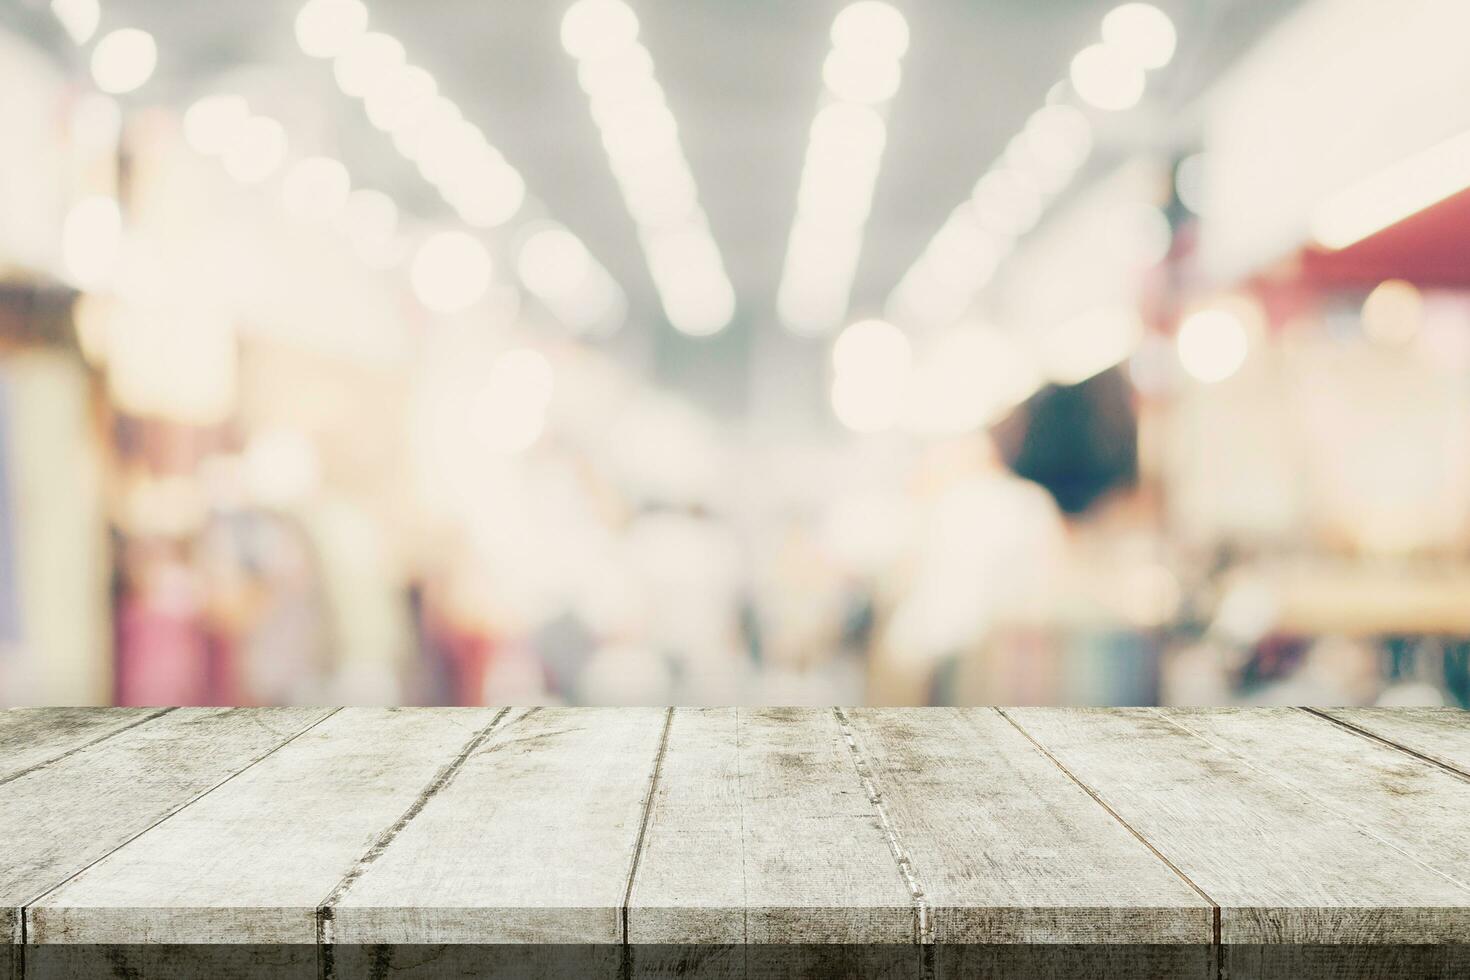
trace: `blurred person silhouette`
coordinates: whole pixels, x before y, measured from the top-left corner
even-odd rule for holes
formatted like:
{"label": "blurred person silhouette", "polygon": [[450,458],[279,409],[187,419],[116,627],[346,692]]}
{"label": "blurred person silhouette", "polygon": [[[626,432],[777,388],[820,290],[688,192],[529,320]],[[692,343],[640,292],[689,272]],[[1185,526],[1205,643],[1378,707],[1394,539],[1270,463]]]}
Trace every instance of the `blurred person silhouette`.
{"label": "blurred person silhouette", "polygon": [[1039,621],[1044,615],[1067,554],[1066,531],[1060,510],[1045,489],[1006,470],[989,435],[979,434],[932,446],[921,460],[916,482],[923,515],[910,570],[881,633],[880,650],[874,666],[877,701],[898,704],[924,703],[932,699],[938,668],[947,660],[976,654],[999,625]]}

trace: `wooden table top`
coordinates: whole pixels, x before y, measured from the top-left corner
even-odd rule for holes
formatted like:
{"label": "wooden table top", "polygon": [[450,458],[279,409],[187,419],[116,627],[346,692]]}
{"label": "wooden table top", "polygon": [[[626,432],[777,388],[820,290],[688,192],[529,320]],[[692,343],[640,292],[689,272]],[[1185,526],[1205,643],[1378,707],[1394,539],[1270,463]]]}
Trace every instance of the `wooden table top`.
{"label": "wooden table top", "polygon": [[1470,942],[1470,714],[1450,709],[739,709],[723,708],[183,709],[14,709],[0,713],[0,920],[13,944],[239,943],[916,944],[1449,944]]}

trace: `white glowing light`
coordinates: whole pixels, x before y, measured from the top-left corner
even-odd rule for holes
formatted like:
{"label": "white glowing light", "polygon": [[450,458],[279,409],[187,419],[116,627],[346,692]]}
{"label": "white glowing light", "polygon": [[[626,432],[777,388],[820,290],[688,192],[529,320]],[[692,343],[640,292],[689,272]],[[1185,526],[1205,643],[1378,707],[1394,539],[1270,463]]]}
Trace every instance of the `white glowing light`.
{"label": "white glowing light", "polygon": [[904,388],[899,385],[864,386],[846,377],[840,376],[833,380],[830,395],[833,414],[846,428],[861,434],[874,434],[894,429],[901,419],[904,411]]}
{"label": "white glowing light", "polygon": [[636,100],[650,96],[654,85],[654,68],[651,56],[643,46],[634,44],[597,55],[580,62],[578,68],[578,81],[585,93],[593,99],[605,104]]}
{"label": "white glowing light", "polygon": [[434,234],[421,245],[414,257],[410,273],[411,284],[421,303],[429,310],[441,313],[453,313],[463,311],[478,302],[490,288],[493,272],[493,264],[490,254],[479,240],[465,232],[447,231]]}
{"label": "white glowing light", "polygon": [[183,309],[142,310],[124,307],[112,321],[108,336],[108,384],[113,402],[130,414],[163,418],[198,425],[218,424],[230,414],[237,392],[237,344],[234,329],[226,317],[211,311]]}
{"label": "white glowing light", "polygon": [[312,221],[324,221],[333,217],[346,205],[351,187],[350,177],[347,170],[339,161],[325,157],[314,157],[301,160],[288,171],[282,183],[283,203],[288,215],[299,220]]}
{"label": "white glowing light", "polygon": [[1070,67],[1070,78],[1073,88],[1081,98],[1094,107],[1106,111],[1119,111],[1131,108],[1141,100],[1146,84],[1143,69],[1131,62],[1117,50],[1105,44],[1096,44],[1083,49],[1073,60]]}
{"label": "white glowing light", "polygon": [[1186,372],[1194,379],[1206,383],[1217,383],[1234,375],[1245,362],[1249,347],[1248,331],[1238,316],[1225,310],[1205,309],[1194,313],[1187,317],[1180,326],[1176,340],[1176,346],[1180,362]]}
{"label": "white glowing light", "polygon": [[350,96],[360,97],[365,95],[377,81],[403,67],[406,55],[402,44],[390,36],[379,32],[368,32],[353,38],[335,57],[333,65],[334,76],[342,92]]}
{"label": "white glowing light", "polygon": [[211,95],[200,98],[185,111],[182,123],[183,136],[190,147],[202,155],[213,156],[225,153],[250,117],[249,107],[245,99],[237,95]]}
{"label": "white glowing light", "polygon": [[1103,40],[1106,45],[1122,54],[1129,61],[1143,69],[1156,69],[1167,65],[1174,55],[1177,42],[1177,35],[1172,21],[1162,10],[1148,3],[1132,2],[1117,7],[1104,17],[1101,30]]}
{"label": "white glowing light", "polygon": [[1117,206],[1109,216],[1109,235],[1116,250],[1140,267],[1146,268],[1155,265],[1167,256],[1172,244],[1173,233],[1169,220],[1162,210],[1152,205],[1137,203],[1130,203]]}
{"label": "white glowing light", "polygon": [[1056,174],[1066,179],[1085,161],[1091,150],[1092,143],[1091,126],[1086,117],[1080,110],[1066,104],[1045,105],[1032,115],[1016,140],[1015,149],[1022,162],[1022,169],[1029,169],[1024,164],[1029,164],[1045,174]]}
{"label": "white glowing light", "polygon": [[1043,373],[1050,381],[1066,385],[1076,385],[1127,359],[1143,337],[1144,329],[1137,312],[1131,309],[1110,307],[1092,310],[1043,331],[1037,340],[1037,359]]}
{"label": "white glowing light", "polygon": [[834,341],[831,355],[834,374],[866,378],[878,377],[892,371],[905,371],[912,359],[911,345],[903,332],[886,321],[871,319],[856,322],[845,328]]}
{"label": "white glowing light", "polygon": [[351,192],[338,218],[338,224],[363,262],[374,269],[383,269],[392,265],[397,257],[395,242],[398,219],[398,209],[391,197],[377,190],[359,189]]}
{"label": "white glowing light", "polygon": [[515,349],[503,353],[497,358],[477,399],[475,424],[477,433],[485,447],[493,452],[508,454],[522,452],[532,447],[544,433],[547,411],[554,391],[554,372],[548,360],[540,352],[530,349]]}
{"label": "white glowing light", "polygon": [[808,146],[808,154],[824,158],[830,155],[834,163],[846,157],[851,162],[854,157],[866,160],[882,153],[886,143],[886,126],[881,116],[870,107],[845,103],[835,103],[822,108],[813,119]]}
{"label": "white glowing light", "polygon": [[287,507],[308,497],[320,486],[320,461],[314,444],[304,433],[293,429],[273,429],[255,433],[250,437],[243,455],[245,481],[252,497],[258,502],[270,507]]}
{"label": "white glowing light", "polygon": [[122,120],[121,110],[116,100],[104,94],[93,92],[78,97],[72,112],[70,127],[72,138],[79,148],[101,152],[108,151],[115,147],[121,132]]}
{"label": "white glowing light", "polygon": [[121,215],[118,203],[113,197],[95,196],[80,200],[69,211],[63,225],[62,240],[62,261],[67,275],[75,284],[84,289],[99,287],[109,282],[115,269],[121,241]]}
{"label": "white glowing light", "polygon": [[1196,215],[1204,215],[1207,204],[1207,188],[1205,175],[1206,159],[1203,153],[1195,153],[1180,160],[1176,167],[1174,177],[1175,191],[1180,203]]}
{"label": "white glowing light", "polygon": [[1386,280],[1373,289],[1363,303],[1361,312],[1364,333],[1370,340],[1387,345],[1400,345],[1412,340],[1419,330],[1423,320],[1423,300],[1418,288],[1405,280]]}
{"label": "white glowing light", "polygon": [[[720,331],[733,319],[735,297],[681,147],[678,127],[656,78],[652,58],[638,40],[638,19],[622,0],[577,0],[562,18],[562,43],[578,63],[578,79],[589,98],[589,108],[630,216],[634,218],[660,302],[671,325],[688,335],[703,336]],[[621,291],[597,274],[574,303],[577,314],[600,306],[609,309],[621,301]],[[541,296],[549,305],[571,310],[568,291],[555,291]],[[539,268],[539,245],[529,253],[532,276]]]}
{"label": "white glowing light", "polygon": [[887,138],[885,119],[875,108],[894,98],[902,79],[901,58],[910,44],[907,22],[896,9],[877,0],[859,0],[840,11],[831,28],[832,47],[823,64],[823,81],[830,101],[813,119],[777,297],[777,313],[783,324],[794,333],[812,337],[835,329],[846,315]]}
{"label": "white glowing light", "polygon": [[923,269],[936,285],[954,287],[972,293],[985,284],[1008,251],[1009,243],[1005,237],[980,226],[969,209],[963,209],[951,217],[931,241],[922,258]]}
{"label": "white glowing light", "polygon": [[519,210],[525,199],[525,184],[519,173],[501,160],[485,154],[479,156],[479,173],[467,173],[439,186],[462,219],[472,227],[483,228],[499,227],[509,221]]}
{"label": "white glowing light", "polygon": [[830,397],[834,414],[844,426],[858,433],[875,433],[894,428],[902,418],[909,392],[912,367],[912,349],[906,336],[897,328],[882,320],[866,320],[851,324],[838,335],[831,352],[833,375]]}
{"label": "white glowing light", "polygon": [[406,64],[372,84],[364,99],[364,107],[370,122],[381,131],[391,133],[410,125],[432,102],[438,93],[436,81],[427,71],[419,67]]}
{"label": "white glowing light", "polygon": [[631,8],[620,0],[577,0],[564,15],[561,27],[561,42],[568,54],[580,61],[635,44],[639,29],[638,19]]}
{"label": "white glowing light", "polygon": [[358,0],[309,0],[298,12],[294,25],[296,38],[301,49],[311,57],[330,58],[337,56],[366,31],[368,20],[368,9]]}
{"label": "white glowing light", "polygon": [[549,227],[534,232],[521,247],[517,260],[517,272],[525,287],[539,296],[563,296],[571,293],[585,281],[591,270],[591,258],[585,246],[575,235],[563,228]]}
{"label": "white glowing light", "polygon": [[1341,249],[1360,241],[1470,187],[1470,130],[1408,158],[1326,199],[1314,212],[1311,231],[1320,244],[1329,249]]}
{"label": "white glowing light", "polygon": [[152,75],[157,63],[157,49],[153,37],[144,30],[125,28],[110,32],[98,41],[92,52],[91,71],[98,88],[109,94],[121,94],[131,92],[142,86]]}
{"label": "white glowing light", "polygon": [[905,54],[909,46],[910,34],[906,20],[897,9],[879,0],[858,0],[842,10],[834,20],[831,30],[832,48],[852,53],[870,61],[897,60]]}
{"label": "white glowing light", "polygon": [[[1103,41],[1081,50],[1070,65],[1069,84],[1060,81],[1048,91],[1044,103],[1008,143],[1004,153],[977,182],[967,217],[950,219],[890,293],[885,309],[903,322],[942,325],[958,318],[971,306],[1017,238],[1035,227],[1049,201],[1073,180],[1093,149],[1093,128],[1086,114],[1066,102],[1075,95],[1095,108],[1116,111],[1138,104],[1146,87],[1145,67],[1159,67],[1171,58],[1175,44],[1173,25],[1160,11],[1146,4],[1130,3],[1115,9],[1104,22]],[[1059,345],[1057,378],[1084,379],[1133,343],[1126,316],[1108,319],[1117,329],[1102,332],[1105,342],[1090,341],[1068,352],[1068,345]],[[1131,253],[1143,261],[1162,254],[1169,246],[1167,220],[1160,234],[1159,215],[1147,215],[1122,232]],[[963,243],[974,238],[972,231],[954,227],[956,221],[972,221],[993,237],[1007,240],[1000,248],[978,250],[978,262],[966,265]],[[1060,328],[1045,335],[1068,332]]]}
{"label": "white glowing light", "polygon": [[80,46],[88,42],[95,33],[100,22],[101,11],[98,0],[52,0],[50,7],[53,14],[74,43]]}
{"label": "white glowing light", "polygon": [[823,80],[831,94],[841,100],[862,104],[876,104],[888,101],[896,94],[901,82],[901,67],[897,60],[874,61],[855,56],[844,49],[831,50],[823,65]]}
{"label": "white glowing light", "polygon": [[265,180],[278,170],[284,160],[288,148],[284,128],[272,118],[261,116],[248,117],[241,125],[222,156],[222,165],[230,176],[244,183],[258,183]]}
{"label": "white glowing light", "polygon": [[994,328],[959,326],[946,331],[919,360],[910,389],[905,421],[909,428],[928,435],[953,435],[977,429],[992,422],[1031,395],[1043,381],[1025,351]]}
{"label": "white glowing light", "polygon": [[735,312],[735,298],[732,285],[726,279],[716,279],[689,288],[677,283],[665,283],[660,289],[660,296],[666,317],[675,329],[689,336],[700,337],[716,334],[730,324]]}
{"label": "white glowing light", "polygon": [[978,181],[972,193],[972,204],[979,224],[988,230],[1002,235],[1019,236],[1030,230],[1040,218],[1043,202],[1035,186],[1005,169],[997,169],[989,172]]}

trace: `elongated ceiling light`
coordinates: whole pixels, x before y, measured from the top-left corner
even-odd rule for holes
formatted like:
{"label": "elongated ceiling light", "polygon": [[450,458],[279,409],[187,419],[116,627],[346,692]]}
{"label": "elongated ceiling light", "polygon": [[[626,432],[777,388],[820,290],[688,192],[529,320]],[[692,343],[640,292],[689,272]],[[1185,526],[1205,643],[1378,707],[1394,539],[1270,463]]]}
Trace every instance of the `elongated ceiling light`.
{"label": "elongated ceiling light", "polygon": [[901,79],[901,60],[909,45],[909,26],[900,11],[879,0],[859,0],[840,11],[831,28],[832,47],[823,65],[824,101],[812,124],[777,299],[777,312],[786,328],[801,335],[819,335],[838,327],[846,314],[887,136],[883,109],[897,92]]}
{"label": "elongated ceiling light", "polygon": [[[443,197],[464,224],[474,229],[501,228],[519,215],[527,198],[525,180],[451,99],[442,94],[433,75],[408,61],[404,45],[386,32],[369,30],[369,12],[361,0],[308,0],[299,11],[294,26],[298,44],[308,56],[331,60],[336,81],[343,94],[360,100],[370,123],[391,138],[395,147]],[[565,286],[559,305],[544,304],[575,333],[592,323],[605,330],[624,304],[621,288],[589,253],[581,280]],[[569,322],[558,311],[574,308],[578,315]]]}
{"label": "elongated ceiling light", "polygon": [[698,337],[723,331],[735,314],[735,295],[680,142],[677,124],[667,105],[648,50],[639,40],[639,19],[623,0],[577,0],[566,12],[561,23],[561,45],[577,61],[579,82],[589,99],[591,112],[626,206],[635,223],[656,290],[668,321],[680,332]]}
{"label": "elongated ceiling light", "polygon": [[1470,130],[1407,158],[1328,198],[1314,212],[1311,231],[1318,243],[1329,249],[1341,249],[1360,241],[1470,187]]}
{"label": "elongated ceiling light", "polygon": [[[1021,238],[1039,222],[1048,204],[1072,182],[1093,147],[1093,124],[1083,109],[1060,99],[1051,99],[1027,119],[1027,123],[975,184],[970,199],[956,207],[891,293],[886,309],[890,319],[901,325],[947,325],[962,317]],[[1108,113],[1133,107],[1143,95],[1147,72],[1164,67],[1173,57],[1177,40],[1172,21],[1159,9],[1147,3],[1127,3],[1113,9],[1101,23],[1101,41],[1081,50],[1070,65],[1068,88],[1085,106]]]}

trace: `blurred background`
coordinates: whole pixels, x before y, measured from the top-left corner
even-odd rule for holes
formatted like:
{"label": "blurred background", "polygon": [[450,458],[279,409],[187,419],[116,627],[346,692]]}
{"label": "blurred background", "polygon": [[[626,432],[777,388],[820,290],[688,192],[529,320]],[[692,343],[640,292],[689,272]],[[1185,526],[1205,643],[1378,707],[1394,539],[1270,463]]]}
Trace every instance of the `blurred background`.
{"label": "blurred background", "polygon": [[1470,694],[1470,23],[1465,0],[1159,0],[923,0],[575,0],[219,0],[0,0],[0,703],[1466,704]]}

